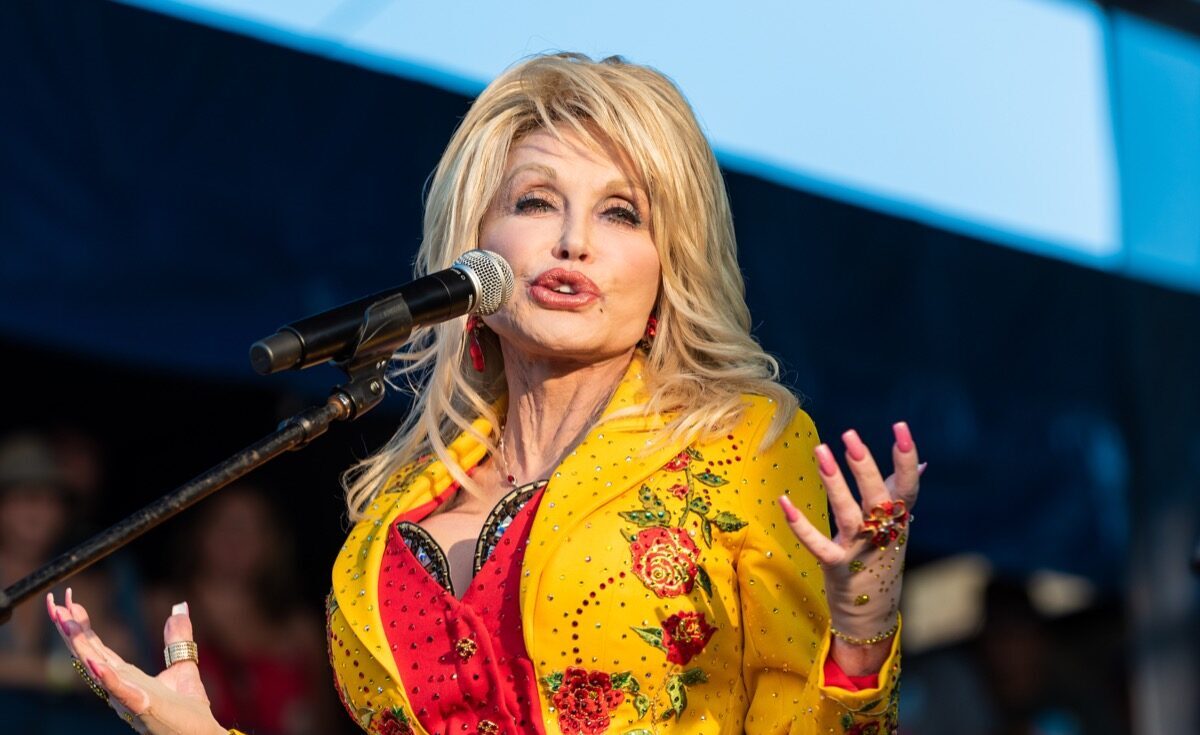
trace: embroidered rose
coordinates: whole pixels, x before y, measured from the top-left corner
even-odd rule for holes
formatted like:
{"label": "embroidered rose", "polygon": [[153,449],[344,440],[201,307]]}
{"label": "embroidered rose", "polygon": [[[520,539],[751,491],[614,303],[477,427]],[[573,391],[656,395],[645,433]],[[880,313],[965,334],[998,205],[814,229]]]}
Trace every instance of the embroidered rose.
{"label": "embroidered rose", "polygon": [[414,732],[406,714],[399,708],[392,708],[384,711],[376,721],[377,723],[376,727],[379,735],[413,735]]}
{"label": "embroidered rose", "polygon": [[665,598],[691,593],[697,573],[697,560],[699,549],[683,529],[655,527],[638,531],[631,544],[632,565],[634,574],[657,596]]}
{"label": "embroidered rose", "polygon": [[679,499],[684,499],[689,494],[689,490],[686,484],[678,483],[669,488],[668,492],[669,492],[675,497]]}
{"label": "embroidered rose", "polygon": [[554,691],[552,700],[557,712],[559,726],[564,735],[598,735],[605,732],[611,723],[610,712],[622,704],[625,696],[624,692],[614,687],[609,673],[570,667],[563,673],[561,682]]}
{"label": "embroidered rose", "polygon": [[864,721],[853,725],[845,730],[845,735],[882,735],[879,722],[874,721]]}
{"label": "embroidered rose", "polygon": [[691,659],[702,651],[717,629],[709,624],[703,612],[680,612],[670,616],[662,623],[662,645],[666,649],[668,661],[685,666]]}
{"label": "embroidered rose", "polygon": [[689,452],[685,450],[681,452],[665,464],[663,469],[670,471],[678,471],[682,470],[688,466],[692,458]]}

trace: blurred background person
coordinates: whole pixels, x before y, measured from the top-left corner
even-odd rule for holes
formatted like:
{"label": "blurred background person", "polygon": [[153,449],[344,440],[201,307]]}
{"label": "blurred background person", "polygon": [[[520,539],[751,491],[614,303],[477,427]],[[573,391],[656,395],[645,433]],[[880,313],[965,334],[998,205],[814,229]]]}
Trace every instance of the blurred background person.
{"label": "blurred background person", "polygon": [[160,621],[170,614],[171,605],[185,599],[197,626],[204,626],[206,646],[199,665],[217,719],[258,735],[323,735],[335,730],[336,701],[330,684],[322,623],[302,605],[293,541],[266,497],[256,486],[238,485],[224,489],[202,505],[189,532],[180,536],[182,547],[173,557],[180,565],[169,575],[170,583],[150,595],[149,620]]}
{"label": "blurred background person", "polygon": [[[0,719],[6,732],[19,732],[31,735],[65,735],[69,733],[113,733],[125,731],[122,722],[114,726],[107,712],[83,686],[72,669],[68,653],[50,624],[27,605],[14,610],[12,619],[0,629]],[[16,433],[0,441],[0,586],[5,587],[31,573],[63,551],[71,518],[71,506],[76,499],[69,489],[67,475],[61,471],[48,440],[34,433]],[[129,630],[108,613],[110,597],[101,586],[94,587],[99,603],[97,613],[114,630],[113,648],[128,654],[132,639]],[[90,574],[89,579],[100,580],[99,574]]]}

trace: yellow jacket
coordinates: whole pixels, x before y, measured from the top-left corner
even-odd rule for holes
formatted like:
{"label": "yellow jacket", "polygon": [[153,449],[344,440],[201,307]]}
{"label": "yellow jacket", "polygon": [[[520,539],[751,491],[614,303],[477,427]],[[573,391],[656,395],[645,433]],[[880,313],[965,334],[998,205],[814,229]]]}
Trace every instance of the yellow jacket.
{"label": "yellow jacket", "polygon": [[[579,685],[578,669],[607,672],[604,681],[625,693],[607,714],[607,727],[590,731],[618,734],[813,733],[884,735],[895,727],[899,660],[898,643],[881,671],[878,689],[850,692],[824,685],[823,666],[830,642],[821,568],[788,527],[775,499],[784,492],[819,528],[828,529],[826,498],[811,451],[819,439],[808,414],[798,410],[784,434],[764,452],[758,449],[775,410],[768,398],[746,395],[747,409],[730,435],[690,446],[651,447],[662,417],[603,419],[553,473],[531,527],[521,578],[520,601],[525,644],[540,681],[541,708],[547,735],[562,734],[554,694],[562,688]],[[351,532],[335,563],[329,609],[332,663],[344,701],[366,731],[382,732],[382,719],[406,721],[414,733],[426,733],[411,713],[403,679],[388,648],[376,595],[387,530],[399,514],[427,503],[453,487],[444,465],[434,462],[396,474]],[[604,414],[641,403],[641,360],[635,358]],[[465,433],[450,445],[451,456],[466,470],[485,459],[487,449]],[[489,425],[479,420],[475,427],[486,435]]]}

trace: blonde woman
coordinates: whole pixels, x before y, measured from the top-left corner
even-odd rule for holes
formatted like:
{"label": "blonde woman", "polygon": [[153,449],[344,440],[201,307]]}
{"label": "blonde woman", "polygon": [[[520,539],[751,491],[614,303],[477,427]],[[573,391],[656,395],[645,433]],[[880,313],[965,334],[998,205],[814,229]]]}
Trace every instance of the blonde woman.
{"label": "blonde woman", "polygon": [[[791,394],[777,382],[777,363],[751,338],[727,197],[715,158],[684,98],[666,76],[619,60],[555,54],[526,61],[500,76],[480,95],[451,141],[431,181],[418,274],[448,267],[461,252],[478,247],[499,253],[513,266],[518,286],[508,306],[490,317],[429,328],[397,355],[398,377],[413,389],[417,406],[390,443],[347,475],[348,509],[356,523],[335,563],[328,607],[330,656],[339,692],[351,716],[369,733],[410,733],[877,733],[896,729],[899,605],[908,512],[916,498],[920,469],[911,434],[903,423],[895,425],[894,474],[885,480],[855,431],[844,433],[845,456],[861,499],[856,501],[837,462]],[[83,667],[115,709],[143,732],[211,735],[238,725],[213,719],[187,644],[172,648],[182,657],[154,679],[118,659],[89,629],[85,610],[68,597],[65,606],[47,604]],[[182,608],[166,622],[167,643],[192,640],[191,622]],[[829,538],[828,500],[837,534]]]}

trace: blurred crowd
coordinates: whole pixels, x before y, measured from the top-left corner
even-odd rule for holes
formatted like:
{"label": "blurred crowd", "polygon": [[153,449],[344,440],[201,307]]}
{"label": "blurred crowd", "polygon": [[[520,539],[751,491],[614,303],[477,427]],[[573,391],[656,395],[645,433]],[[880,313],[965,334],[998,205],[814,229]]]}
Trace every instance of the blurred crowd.
{"label": "blurred crowd", "polygon": [[[163,579],[150,583],[137,562],[137,548],[118,553],[69,580],[76,600],[86,603],[94,626],[117,654],[149,671],[161,670],[162,625],[175,602],[186,601],[202,641],[200,667],[217,719],[256,735],[318,735],[345,731],[327,669],[323,625],[315,605],[302,603],[295,579],[299,568],[290,536],[265,493],[249,484],[229,487],[202,503],[182,524]],[[104,462],[97,442],[79,431],[65,430],[47,434],[20,432],[0,439],[0,586],[7,587],[98,530],[93,520],[105,494]],[[128,733],[129,729],[80,680],[39,599],[17,607],[10,622],[0,627],[0,730],[27,735]],[[54,590],[61,600],[65,587]]]}
{"label": "blurred crowd", "polygon": [[[137,544],[70,580],[76,599],[87,603],[95,626],[118,654],[154,672],[161,667],[161,626],[174,602],[188,601],[201,645],[200,667],[218,720],[255,735],[302,735],[356,732],[354,724],[339,710],[327,665],[320,601],[304,599],[293,533],[264,490],[244,483],[224,489],[185,516],[164,564],[151,576]],[[1122,663],[1111,654],[1122,649],[1120,613],[1053,621],[1038,612],[1020,583],[996,580],[985,589],[981,624],[975,638],[906,658],[902,698],[902,735],[1108,735],[1129,731]],[[6,587],[98,530],[95,518],[109,491],[100,443],[79,430],[42,433],[19,432],[0,438],[0,586]],[[0,630],[0,721],[5,732],[39,735],[127,733],[128,729],[81,682],[40,601],[21,606]]]}

